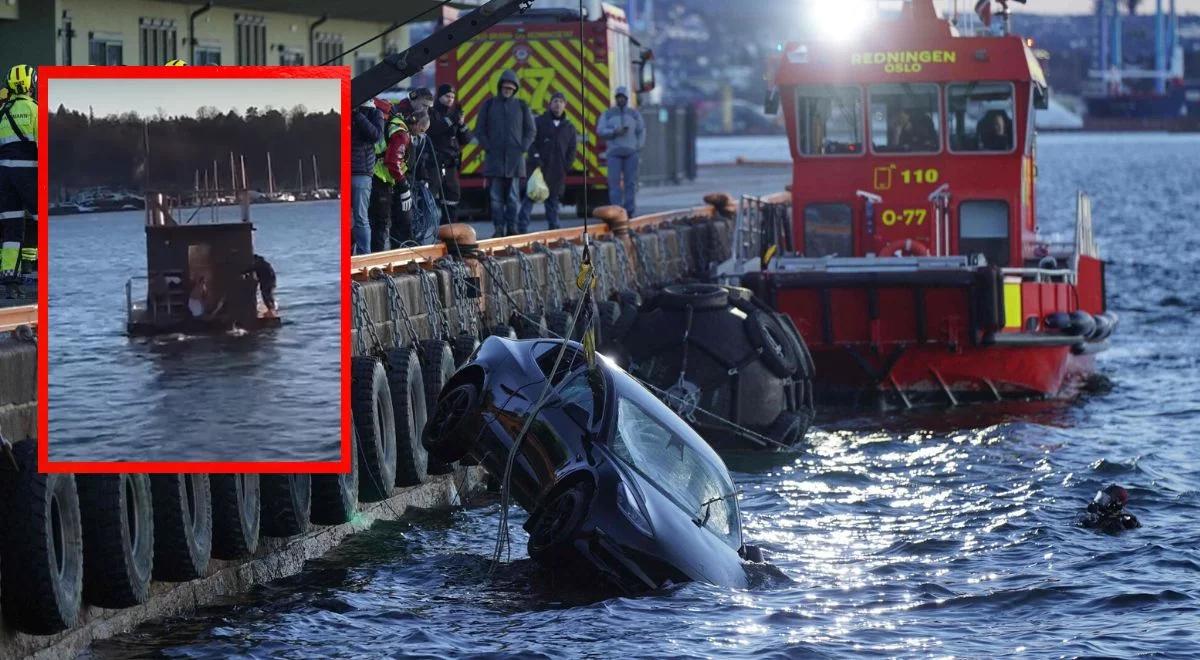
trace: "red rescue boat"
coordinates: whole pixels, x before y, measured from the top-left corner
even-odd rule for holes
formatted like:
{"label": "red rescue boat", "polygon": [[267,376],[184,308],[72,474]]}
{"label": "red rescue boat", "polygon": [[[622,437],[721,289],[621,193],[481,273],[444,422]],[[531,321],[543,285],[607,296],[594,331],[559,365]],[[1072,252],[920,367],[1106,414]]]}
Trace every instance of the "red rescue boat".
{"label": "red rescue boat", "polygon": [[859,40],[787,43],[778,62],[775,95],[782,102],[794,164],[790,199],[743,199],[740,205],[733,259],[721,266],[721,279],[748,287],[793,319],[811,349],[817,369],[818,394],[825,399],[861,401],[865,395],[907,406],[922,402],[1065,396],[1094,368],[1094,354],[1104,349],[1117,320],[1105,307],[1104,264],[1092,239],[1089,198],[1079,193],[1073,240],[1058,245],[1044,240],[1038,234],[1034,180],[1036,176],[1034,113],[1049,102],[1045,75],[1029,43],[1014,35],[962,36],[934,11],[932,0],[914,0],[896,21],[879,21]]}

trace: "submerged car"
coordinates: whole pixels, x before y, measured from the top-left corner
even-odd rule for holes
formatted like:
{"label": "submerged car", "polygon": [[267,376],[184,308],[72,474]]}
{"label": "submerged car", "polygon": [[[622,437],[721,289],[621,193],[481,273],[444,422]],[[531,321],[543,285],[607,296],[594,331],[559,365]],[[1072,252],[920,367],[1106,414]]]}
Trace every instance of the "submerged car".
{"label": "submerged car", "polygon": [[[467,459],[478,463],[502,480],[509,453],[524,424],[533,416],[511,472],[511,496],[528,512],[529,556],[546,567],[578,574],[578,568],[598,574],[627,592],[645,591],[692,580],[733,587],[748,586],[742,559],[760,559],[757,549],[744,545],[735,486],[722,460],[694,430],[640,384],[608,359],[599,357],[596,369],[588,369],[581,344],[562,340],[513,340],[490,336],[444,387],[425,430],[424,442],[431,455],[445,462]],[[536,406],[547,386],[552,388],[539,411]]]}

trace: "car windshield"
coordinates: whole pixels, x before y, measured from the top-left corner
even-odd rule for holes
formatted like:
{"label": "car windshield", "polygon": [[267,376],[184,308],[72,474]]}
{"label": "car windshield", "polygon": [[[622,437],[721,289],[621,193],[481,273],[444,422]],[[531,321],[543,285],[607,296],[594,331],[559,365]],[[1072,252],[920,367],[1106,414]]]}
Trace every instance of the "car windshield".
{"label": "car windshield", "polygon": [[695,522],[735,549],[740,546],[740,531],[733,484],[728,475],[686,440],[658,421],[630,398],[621,395],[618,402],[617,418],[610,448],[615,455],[642,475],[691,516]]}

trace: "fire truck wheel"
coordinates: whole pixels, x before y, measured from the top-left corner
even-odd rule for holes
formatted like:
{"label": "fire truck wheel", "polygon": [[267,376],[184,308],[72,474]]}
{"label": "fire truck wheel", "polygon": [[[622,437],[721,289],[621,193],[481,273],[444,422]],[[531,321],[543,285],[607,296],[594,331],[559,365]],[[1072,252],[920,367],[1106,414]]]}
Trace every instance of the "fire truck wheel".
{"label": "fire truck wheel", "polygon": [[260,534],[261,512],[260,479],[259,474],[213,474],[209,476],[213,513],[213,537],[212,556],[221,559],[231,560],[253,555],[257,548]]}
{"label": "fire truck wheel", "polygon": [[724,308],[728,302],[728,292],[718,285],[702,283],[693,283],[689,284],[676,284],[665,287],[659,297],[659,303],[663,308],[683,309],[690,305],[695,311]]}
{"label": "fire truck wheel", "polygon": [[147,600],[153,562],[154,540],[152,500],[150,478],[144,474],[96,474],[76,476],[81,508],[84,549],[84,572],[83,595],[88,603],[109,608],[123,608],[143,603]]}
{"label": "fire truck wheel", "polygon": [[745,321],[747,337],[754,348],[759,351],[760,358],[767,367],[778,376],[785,378],[792,376],[799,367],[799,359],[784,329],[772,314],[756,310],[748,315]]}
{"label": "fire truck wheel", "polygon": [[380,501],[390,496],[394,490],[396,458],[396,437],[394,425],[393,400],[385,367],[378,359],[370,356],[355,356],[352,361],[352,378],[351,401],[354,425],[360,444],[362,477],[359,495],[361,501],[368,502]]}
{"label": "fire truck wheel", "polygon": [[76,621],[81,599],[83,563],[81,517],[74,475],[62,473],[45,474],[37,472],[35,448],[36,440],[16,442],[13,451],[20,467],[20,472],[0,473],[3,485],[0,495],[6,503],[5,515],[0,520],[0,596],[6,621],[21,631],[37,634],[50,634],[71,627]]}
{"label": "fire truck wheel", "polygon": [[311,521],[317,524],[328,525],[341,524],[350,521],[358,510],[359,480],[357,446],[357,432],[352,432],[350,449],[350,472],[330,474],[312,474],[312,490]]}
{"label": "fire truck wheel", "polygon": [[310,520],[312,493],[312,482],[310,474],[263,474],[260,478],[262,505],[261,529],[264,535],[276,537],[288,537],[304,533],[310,528]]}
{"label": "fire truck wheel", "polygon": [[[442,340],[425,340],[420,342],[421,360],[427,413],[436,409],[438,399],[444,387],[455,372],[455,363],[450,346]],[[453,471],[454,466],[430,456],[428,460],[427,469],[430,474],[446,474]],[[424,431],[423,427],[417,431],[419,435]]]}
{"label": "fire truck wheel", "polygon": [[416,486],[427,480],[428,454],[421,442],[421,433],[427,420],[426,397],[420,360],[416,348],[404,347],[388,351],[386,356],[388,363],[388,384],[391,392],[396,454],[395,484],[399,486]]}
{"label": "fire truck wheel", "polygon": [[173,581],[185,581],[203,577],[210,558],[212,541],[212,511],[208,474],[162,474],[151,475],[154,521],[154,554],[153,577],[158,580]]}

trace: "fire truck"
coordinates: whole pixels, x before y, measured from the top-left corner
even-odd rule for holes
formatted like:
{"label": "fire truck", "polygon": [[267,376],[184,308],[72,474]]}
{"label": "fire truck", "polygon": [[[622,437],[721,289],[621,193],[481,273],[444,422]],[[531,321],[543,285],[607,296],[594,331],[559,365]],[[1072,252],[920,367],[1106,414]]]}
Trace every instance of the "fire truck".
{"label": "fire truck", "polygon": [[[601,2],[601,15],[595,19],[584,16],[577,10],[562,8],[530,9],[508,18],[437,59],[435,75],[436,84],[453,84],[468,125],[472,127],[485,100],[496,93],[499,76],[506,69],[513,69],[522,81],[518,96],[528,103],[535,116],[545,111],[553,92],[561,91],[567,100],[566,116],[576,129],[579,139],[576,161],[567,176],[563,205],[574,204],[580,217],[608,201],[605,143],[594,132],[600,115],[614,103],[613,92],[622,85],[631,90],[630,106],[637,107],[637,94],[651,91],[655,86],[652,51],[643,48],[631,34],[623,9]],[[463,213],[488,212],[485,182],[482,174],[484,153],[477,143],[465,145],[460,169]],[[457,12],[447,8],[441,16],[442,25],[454,21]]]}

